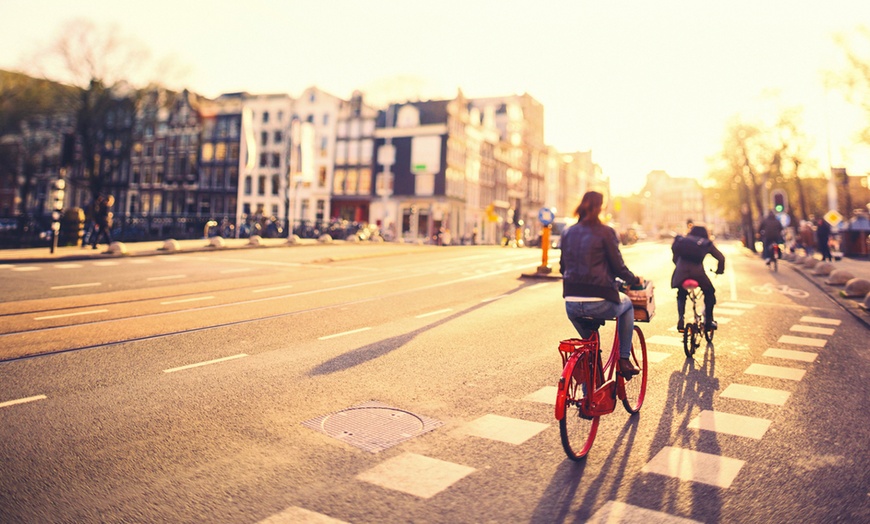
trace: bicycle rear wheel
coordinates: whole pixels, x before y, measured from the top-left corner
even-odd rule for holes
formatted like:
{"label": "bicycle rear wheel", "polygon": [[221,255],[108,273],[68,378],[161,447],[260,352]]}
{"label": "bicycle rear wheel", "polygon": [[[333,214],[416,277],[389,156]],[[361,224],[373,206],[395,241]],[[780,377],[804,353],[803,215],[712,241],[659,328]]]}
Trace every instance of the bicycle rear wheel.
{"label": "bicycle rear wheel", "polygon": [[587,388],[591,389],[591,372],[594,365],[588,354],[569,360],[563,373],[563,379],[559,386],[565,388],[566,396],[562,416],[559,422],[561,442],[569,459],[576,461],[584,459],[591,447],[596,435],[599,422],[599,416],[591,417],[584,414],[582,408],[583,401],[586,395]]}
{"label": "bicycle rear wheel", "polygon": [[629,413],[637,413],[640,409],[643,403],[647,382],[647,355],[644,335],[638,326],[635,326],[632,337],[631,354],[631,359],[635,366],[640,369],[640,373],[629,379],[622,379],[624,386],[625,397],[622,399],[623,405]]}
{"label": "bicycle rear wheel", "polygon": [[685,353],[688,358],[692,358],[696,349],[700,344],[700,338],[701,336],[698,325],[694,324],[686,324],[683,336],[683,344]]}

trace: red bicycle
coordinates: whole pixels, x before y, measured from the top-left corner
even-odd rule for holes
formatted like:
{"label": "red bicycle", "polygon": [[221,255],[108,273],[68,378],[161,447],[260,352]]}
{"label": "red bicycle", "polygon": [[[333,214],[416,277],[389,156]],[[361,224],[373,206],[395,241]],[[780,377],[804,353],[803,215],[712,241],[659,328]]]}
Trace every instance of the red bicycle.
{"label": "red bicycle", "polygon": [[647,382],[647,357],[644,334],[636,323],[633,330],[630,359],[641,372],[629,379],[617,372],[619,356],[619,336],[615,331],[611,352],[606,362],[602,361],[599,328],[605,324],[604,320],[588,318],[582,321],[584,327],[593,332],[588,339],[568,339],[560,342],[559,349],[563,364],[563,371],[559,382],[554,416],[559,422],[562,445],[569,459],[579,461],[586,457],[596,436],[600,416],[614,412],[617,397],[629,413],[636,414],[643,404]]}

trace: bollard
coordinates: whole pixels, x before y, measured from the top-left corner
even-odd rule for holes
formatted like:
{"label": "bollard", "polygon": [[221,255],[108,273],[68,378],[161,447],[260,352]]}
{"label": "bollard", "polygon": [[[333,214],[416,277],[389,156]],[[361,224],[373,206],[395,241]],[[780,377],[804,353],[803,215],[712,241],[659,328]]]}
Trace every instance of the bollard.
{"label": "bollard", "polygon": [[542,231],[541,243],[542,253],[542,263],[537,269],[537,274],[550,274],[552,271],[548,264],[548,252],[550,241],[550,234],[552,227],[551,225],[546,225]]}

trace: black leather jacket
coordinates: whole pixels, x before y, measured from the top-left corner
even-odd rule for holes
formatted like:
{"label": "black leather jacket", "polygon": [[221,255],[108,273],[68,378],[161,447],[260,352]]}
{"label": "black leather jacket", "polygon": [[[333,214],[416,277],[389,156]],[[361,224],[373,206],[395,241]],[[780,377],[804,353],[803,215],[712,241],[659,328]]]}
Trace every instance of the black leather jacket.
{"label": "black leather jacket", "polygon": [[618,304],[620,300],[616,276],[629,285],[638,283],[639,279],[626,267],[619,249],[619,243],[616,232],[610,227],[605,225],[587,225],[578,223],[566,229],[561,236],[561,254],[560,267],[563,278],[563,296],[599,297]]}

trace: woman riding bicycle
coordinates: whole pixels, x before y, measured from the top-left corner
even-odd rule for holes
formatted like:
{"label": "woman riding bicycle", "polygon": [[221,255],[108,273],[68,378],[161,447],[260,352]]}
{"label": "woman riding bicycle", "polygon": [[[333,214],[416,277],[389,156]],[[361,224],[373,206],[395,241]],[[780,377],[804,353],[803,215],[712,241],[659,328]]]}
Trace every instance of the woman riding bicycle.
{"label": "woman riding bicycle", "polygon": [[592,335],[581,323],[583,317],[606,320],[616,318],[620,357],[619,372],[630,377],[640,371],[630,360],[634,315],[632,303],[628,296],[619,292],[618,277],[628,285],[643,285],[643,279],[635,275],[626,267],[619,249],[619,242],[615,230],[601,223],[600,216],[603,204],[603,194],[591,190],[585,194],[575,212],[579,222],[564,230],[561,236],[561,254],[560,267],[563,278],[563,296],[566,302],[567,316],[583,339]]}
{"label": "woman riding bicycle", "polygon": [[688,292],[683,286],[683,282],[688,279],[696,280],[704,294],[705,310],[705,330],[717,330],[717,324],[713,318],[713,310],[716,302],[715,293],[715,288],[707,275],[702,263],[707,254],[712,255],[718,262],[716,274],[723,274],[725,265],[725,257],[718,249],[709,238],[706,227],[699,225],[694,225],[686,237],[677,236],[672,246],[673,260],[676,266],[671,281],[671,287],[677,289],[677,307],[679,318],[677,328],[680,332],[684,331],[684,314]]}

